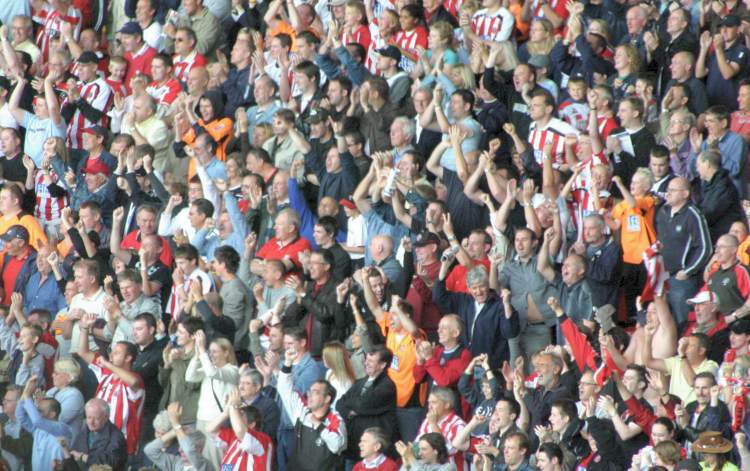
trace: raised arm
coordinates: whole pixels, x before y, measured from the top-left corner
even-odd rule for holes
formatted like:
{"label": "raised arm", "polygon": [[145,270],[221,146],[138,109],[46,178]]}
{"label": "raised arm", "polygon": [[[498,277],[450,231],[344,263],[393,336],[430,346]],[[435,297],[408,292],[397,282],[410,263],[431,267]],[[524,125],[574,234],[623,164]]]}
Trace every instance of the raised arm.
{"label": "raised arm", "polygon": [[555,271],[550,262],[550,256],[549,251],[552,241],[559,236],[553,228],[549,228],[544,233],[543,241],[537,260],[537,271],[544,277],[547,282],[551,283],[555,277]]}
{"label": "raised arm", "polygon": [[53,86],[54,79],[50,74],[44,79],[45,100],[50,118],[56,126],[64,123],[60,112],[59,102]]}
{"label": "raised arm", "polygon": [[17,82],[9,101],[9,109],[13,116],[15,120],[19,123],[23,123],[24,117],[27,112],[20,107],[20,103],[23,93],[25,87],[27,82],[23,76],[17,75]]}
{"label": "raised arm", "polygon": [[426,164],[426,167],[428,171],[437,177],[441,179],[443,178],[443,171],[442,167],[439,162],[441,157],[444,152],[451,145],[447,141],[443,141],[435,147]]}

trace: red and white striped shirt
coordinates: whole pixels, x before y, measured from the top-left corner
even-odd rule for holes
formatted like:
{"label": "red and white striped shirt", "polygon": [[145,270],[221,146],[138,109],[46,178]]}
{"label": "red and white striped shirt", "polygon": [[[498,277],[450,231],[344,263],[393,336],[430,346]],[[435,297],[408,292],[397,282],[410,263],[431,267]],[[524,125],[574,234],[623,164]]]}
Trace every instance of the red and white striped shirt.
{"label": "red and white striped shirt", "polygon": [[477,11],[472,17],[471,26],[473,32],[482,40],[500,42],[508,40],[514,28],[515,19],[510,11],[503,7],[501,7],[492,12],[485,8]]}
{"label": "red and white striped shirt", "polygon": [[[603,152],[595,153],[588,161],[580,163],[581,170],[576,179],[571,192],[573,199],[570,212],[575,226],[577,227],[579,234],[582,234],[582,223],[584,218],[596,211],[594,204],[593,196],[590,191],[592,182],[592,171],[595,166],[600,165],[608,165],[609,163]],[[608,198],[605,207],[611,207],[613,202],[611,195],[605,188],[601,188],[599,196]]]}
{"label": "red and white striped shirt", "polygon": [[444,0],[443,7],[452,15],[457,18],[459,17],[459,14],[463,0]]}
{"label": "red and white striped shirt", "polygon": [[190,70],[194,67],[205,67],[208,63],[205,57],[197,52],[197,50],[193,50],[189,55],[184,58],[175,54],[173,57],[173,72],[175,77],[178,81],[186,83],[187,81]]}
{"label": "red and white striped shirt", "polygon": [[607,138],[612,132],[619,127],[618,123],[614,117],[604,116],[597,116],[598,129],[602,142],[605,142]]}
{"label": "red and white striped shirt", "polygon": [[251,429],[248,429],[242,440],[238,440],[232,429],[228,427],[223,427],[217,437],[227,445],[221,462],[220,471],[271,471],[273,462],[274,450],[272,439],[262,432]]}
{"label": "red and white striped shirt", "polygon": [[[397,33],[395,39],[395,45],[400,48],[412,54],[417,55],[417,47],[428,48],[428,34],[426,29],[422,26],[417,26],[413,31],[407,32],[402,30]],[[415,62],[403,54],[400,64],[399,64],[402,70],[409,72],[414,68]]]}
{"label": "red and white striped shirt", "polygon": [[106,126],[106,117],[113,100],[112,90],[107,83],[105,79],[99,78],[89,83],[79,83],[78,86],[80,97],[96,109],[104,113],[98,122],[90,122],[78,108],[76,110],[68,126],[67,137],[67,141],[69,146],[74,149],[78,149],[82,148],[82,139],[83,129],[96,125]]}
{"label": "red and white striped shirt", "polygon": [[[41,221],[52,222],[56,222],[60,220],[61,210],[69,205],[67,194],[61,197],[52,197],[49,191],[48,186],[44,180],[44,174],[41,170],[37,169],[34,176],[35,186],[35,203],[34,216]],[[58,181],[58,175],[51,169],[50,174],[51,181],[55,183]]]}
{"label": "red and white striped shirt", "polygon": [[61,27],[64,22],[71,24],[73,28],[73,37],[78,40],[81,30],[82,15],[79,10],[71,6],[67,10],[66,14],[62,14],[45,2],[41,10],[34,12],[33,21],[43,25],[39,30],[35,41],[37,46],[41,51],[41,63],[47,63],[49,55],[49,46],[50,38],[54,36],[59,38],[62,34]]}
{"label": "red and white striped shirt", "polygon": [[374,75],[380,75],[380,71],[377,67],[376,52],[379,49],[383,49],[394,41],[395,37],[393,35],[389,38],[383,38],[380,33],[379,24],[377,18],[370,23],[369,27],[370,37],[371,39],[366,58],[365,64],[369,71]]}
{"label": "red and white striped shirt", "polygon": [[558,167],[565,163],[565,135],[572,134],[578,135],[578,131],[566,122],[556,118],[551,118],[545,127],[538,129],[535,121],[531,123],[528,139],[534,153],[535,160],[541,167],[543,164],[543,152],[545,145],[548,141],[552,141],[552,162],[554,167]]}
{"label": "red and white striped shirt", "polygon": [[89,367],[95,374],[99,383],[95,396],[107,402],[110,408],[110,420],[125,436],[128,450],[128,454],[134,454],[137,450],[138,441],[140,433],[143,410],[143,403],[145,396],[142,380],[138,379],[140,384],[135,387],[129,387],[117,376],[111,371],[92,362]]}
{"label": "red and white striped shirt", "polygon": [[341,34],[341,42],[343,46],[353,43],[359,43],[366,50],[370,48],[371,38],[370,31],[368,27],[364,25],[360,25],[354,33],[350,33],[347,31],[343,31]]}
{"label": "red and white striped shirt", "polygon": [[158,85],[154,80],[149,84],[146,89],[147,94],[151,96],[160,105],[171,105],[182,90],[182,88],[178,80],[171,78],[161,85]]}
{"label": "red and white striped shirt", "polygon": [[[552,0],[547,2],[549,6],[563,21],[566,20],[569,15],[569,13],[566,7],[566,2],[562,0]],[[533,19],[534,18],[545,18],[544,14],[543,5],[545,3],[538,0],[532,0],[531,9]]]}
{"label": "red and white striped shirt", "polygon": [[[441,432],[446,441],[446,445],[449,455],[451,463],[455,464],[457,471],[464,471],[464,462],[463,453],[452,446],[452,442],[456,435],[467,425],[456,413],[452,412],[438,423]],[[420,427],[416,439],[417,440],[423,435],[431,432],[429,422],[425,417]]]}

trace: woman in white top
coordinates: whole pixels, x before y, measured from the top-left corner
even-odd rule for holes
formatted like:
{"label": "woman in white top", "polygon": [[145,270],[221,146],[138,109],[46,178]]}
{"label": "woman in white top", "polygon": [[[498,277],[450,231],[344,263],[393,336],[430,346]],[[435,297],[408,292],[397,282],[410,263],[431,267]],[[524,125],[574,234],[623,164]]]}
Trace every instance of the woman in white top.
{"label": "woman in white top", "polygon": [[[211,420],[222,413],[226,407],[225,399],[228,393],[239,384],[239,370],[232,343],[224,338],[214,339],[206,350],[206,335],[201,329],[194,334],[196,353],[189,362],[185,375],[186,382],[201,382],[196,425],[197,429],[206,432],[207,426]],[[220,450],[207,441],[204,450],[204,456],[218,467],[221,457]]]}
{"label": "woman in white top", "polygon": [[337,391],[336,397],[331,407],[334,408],[339,398],[343,396],[353,384],[356,379],[352,365],[346,347],[340,342],[334,341],[326,344],[323,349],[321,356],[325,367],[327,368],[326,379]]}

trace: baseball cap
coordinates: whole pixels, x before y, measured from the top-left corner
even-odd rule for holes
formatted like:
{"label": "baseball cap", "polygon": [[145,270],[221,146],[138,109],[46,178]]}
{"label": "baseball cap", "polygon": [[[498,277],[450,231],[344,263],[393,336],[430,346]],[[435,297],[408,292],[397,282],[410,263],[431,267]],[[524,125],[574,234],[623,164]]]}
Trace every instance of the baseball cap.
{"label": "baseball cap", "polygon": [[97,159],[93,161],[88,161],[85,167],[81,171],[85,174],[96,174],[101,173],[107,176],[111,175],[111,170],[101,159]]}
{"label": "baseball cap", "polygon": [[417,235],[415,246],[419,247],[423,247],[431,244],[435,244],[436,246],[440,246],[440,241],[437,235],[428,231],[424,231]]}
{"label": "baseball cap", "polygon": [[92,125],[94,126],[87,127],[83,129],[83,133],[94,135],[100,137],[102,137],[106,139],[108,135],[108,133],[107,129],[101,126],[97,125]]}
{"label": "baseball cap", "polygon": [[138,35],[142,35],[143,33],[142,29],[138,23],[132,21],[124,24],[118,32],[123,34]]}
{"label": "baseball cap", "polygon": [[705,303],[707,302],[716,303],[717,301],[716,295],[710,291],[706,290],[700,292],[695,296],[687,300],[687,303],[692,305]]}
{"label": "baseball cap", "polygon": [[550,61],[549,56],[540,54],[536,54],[531,56],[528,60],[528,64],[533,66],[536,68],[550,68]]}
{"label": "baseball cap", "polygon": [[728,15],[721,21],[720,26],[723,27],[738,27],[741,25],[741,21],[739,17],[736,15]]}
{"label": "baseball cap", "polygon": [[305,120],[307,124],[318,124],[323,122],[327,122],[329,115],[327,111],[323,109],[319,108],[317,109],[313,109]]}
{"label": "baseball cap", "polygon": [[30,236],[28,230],[24,226],[20,225],[14,225],[9,228],[0,238],[1,239],[6,242],[9,242],[13,240],[23,240],[28,243]]}
{"label": "baseball cap", "polygon": [[85,51],[78,57],[77,62],[80,64],[88,63],[89,64],[98,64],[100,58],[93,52],[89,51]]}
{"label": "baseball cap", "polygon": [[391,58],[397,60],[395,61],[400,61],[402,56],[401,52],[396,46],[389,45],[389,46],[377,50],[377,53],[383,56]]}

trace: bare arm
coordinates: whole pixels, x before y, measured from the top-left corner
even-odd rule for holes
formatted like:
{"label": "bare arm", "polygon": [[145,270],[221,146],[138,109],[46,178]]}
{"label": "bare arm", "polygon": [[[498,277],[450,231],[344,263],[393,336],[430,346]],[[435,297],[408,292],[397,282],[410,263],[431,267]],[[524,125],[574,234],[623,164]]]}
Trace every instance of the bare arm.
{"label": "bare arm", "polygon": [[53,87],[53,79],[49,76],[44,80],[45,98],[50,118],[57,126],[63,123],[63,120],[60,111],[59,103]]}
{"label": "bare arm", "polygon": [[12,114],[14,118],[18,123],[22,123],[24,118],[25,112],[24,110],[20,108],[20,102],[22,97],[23,91],[26,85],[26,80],[22,77],[18,75],[16,85],[10,98],[9,105],[9,109]]}
{"label": "bare arm", "polygon": [[447,141],[443,141],[435,147],[426,164],[426,167],[429,172],[441,179],[443,178],[443,170],[441,165],[440,167],[440,159],[443,153],[450,145]]}
{"label": "bare arm", "polygon": [[666,363],[662,360],[653,358],[652,351],[652,345],[653,335],[655,332],[655,326],[649,326],[647,325],[645,329],[645,340],[643,345],[642,356],[643,364],[644,366],[664,373],[668,373]]}

